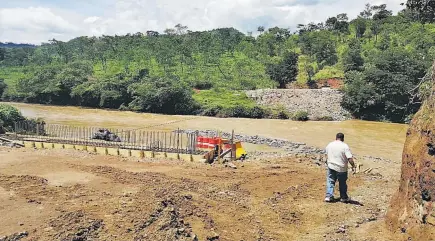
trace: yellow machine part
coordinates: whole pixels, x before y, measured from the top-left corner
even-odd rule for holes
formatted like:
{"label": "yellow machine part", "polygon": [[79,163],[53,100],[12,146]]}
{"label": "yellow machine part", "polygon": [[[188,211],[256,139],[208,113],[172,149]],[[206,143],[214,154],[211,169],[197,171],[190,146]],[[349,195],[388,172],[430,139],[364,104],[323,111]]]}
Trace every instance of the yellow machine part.
{"label": "yellow machine part", "polygon": [[245,150],[242,146],[241,142],[240,141],[235,143],[236,149],[236,159],[238,159],[242,158],[242,157],[247,155],[246,151]]}

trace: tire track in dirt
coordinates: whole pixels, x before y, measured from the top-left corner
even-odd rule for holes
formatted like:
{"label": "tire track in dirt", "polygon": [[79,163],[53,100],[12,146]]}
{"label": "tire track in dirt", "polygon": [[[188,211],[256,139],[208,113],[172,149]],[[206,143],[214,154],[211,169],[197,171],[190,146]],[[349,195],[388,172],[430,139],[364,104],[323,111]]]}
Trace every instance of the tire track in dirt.
{"label": "tire track in dirt", "polygon": [[[72,165],[71,167],[125,184],[145,184],[133,199],[136,200],[151,199],[158,202],[164,202],[168,200],[172,200],[175,206],[183,210],[179,215],[183,218],[199,219],[201,226],[199,232],[201,237],[207,236],[215,231],[229,229],[235,237],[249,237],[253,240],[272,240],[277,238],[276,229],[271,229],[263,227],[263,223],[258,221],[266,208],[266,210],[280,216],[281,224],[286,225],[295,224],[299,219],[296,214],[301,212],[294,211],[289,208],[285,209],[285,203],[279,207],[271,207],[253,200],[251,196],[253,194],[247,189],[242,187],[243,184],[254,182],[256,177],[260,177],[260,172],[264,177],[284,175],[291,175],[295,171],[286,171],[282,173],[273,172],[265,175],[264,170],[260,169],[252,173],[235,174],[232,181],[219,183],[219,181],[213,183],[194,180],[189,178],[174,178],[160,173],[146,172],[137,173],[106,166],[86,166]],[[137,207],[149,204],[147,203],[141,203],[137,202],[130,205],[137,211]],[[211,179],[222,177],[222,173],[211,173]],[[190,202],[185,202],[181,197],[189,197]],[[123,210],[123,216],[128,215],[129,211]],[[226,216],[227,220],[222,221],[220,216]],[[227,218],[237,214],[233,219]],[[235,226],[241,226],[231,228],[231,223]],[[229,224],[220,225],[225,221]],[[250,227],[246,230],[246,223]],[[300,198],[305,197],[300,194]]]}
{"label": "tire track in dirt", "polygon": [[13,175],[6,175],[0,174],[0,186],[9,191],[13,191],[17,197],[24,199],[30,204],[37,205],[42,212],[49,212],[56,217],[49,218],[45,223],[41,221],[40,225],[29,232],[32,240],[39,240],[43,237],[52,240],[87,240],[87,238],[97,237],[100,229],[103,225],[102,220],[92,214],[82,211],[83,207],[94,205],[93,199],[110,195],[87,187],[81,184],[63,187],[57,187],[49,185],[47,179],[38,176],[24,175],[19,176]]}
{"label": "tire track in dirt", "polygon": [[[140,191],[132,196],[124,206],[115,210],[116,216],[122,219],[115,222],[119,223],[131,216],[132,224],[126,229],[134,231],[133,239],[151,237],[155,240],[161,240],[157,237],[164,237],[168,236],[168,232],[174,234],[178,233],[173,229],[180,229],[186,231],[187,237],[194,237],[195,235],[190,233],[191,227],[183,220],[188,219],[199,220],[202,226],[198,234],[203,238],[216,239],[217,235],[214,233],[217,228],[209,210],[215,210],[226,213],[231,210],[247,210],[248,194],[239,189],[237,184],[226,188],[219,187],[209,183],[194,180],[187,178],[174,178],[160,173],[144,172],[138,173],[125,171],[120,169],[104,166],[93,166],[71,165],[72,168],[91,173],[123,184],[134,185],[141,185]],[[171,220],[167,226],[172,228],[164,234],[158,234],[160,229],[156,229],[151,225],[146,224],[157,217],[163,217],[163,220]],[[147,219],[133,217],[131,213],[136,213],[148,214],[149,218]],[[144,210],[144,207],[152,205],[158,203],[153,209]],[[162,203],[165,211],[168,205],[170,211],[166,211],[161,216],[162,208]],[[175,235],[169,235],[173,238],[168,240],[174,240]]]}

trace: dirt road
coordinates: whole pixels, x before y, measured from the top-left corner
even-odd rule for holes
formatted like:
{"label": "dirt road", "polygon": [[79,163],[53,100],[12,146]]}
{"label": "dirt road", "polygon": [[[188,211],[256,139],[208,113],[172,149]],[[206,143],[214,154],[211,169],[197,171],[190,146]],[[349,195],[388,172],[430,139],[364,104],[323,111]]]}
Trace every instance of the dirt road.
{"label": "dirt road", "polygon": [[[12,240],[14,234],[23,236],[26,240],[230,240],[406,240],[407,236],[399,234],[395,236],[386,230],[383,219],[390,197],[397,187],[400,166],[399,162],[390,163],[386,171],[350,176],[350,195],[357,201],[353,204],[323,203],[325,175],[323,168],[304,158],[268,160],[255,162],[237,163],[238,169],[231,169],[220,165],[212,166],[196,163],[188,163],[169,161],[143,161],[114,157],[99,156],[77,151],[20,149],[0,148],[0,214],[0,236],[8,235],[4,240]],[[386,165],[374,162],[367,165]]]}

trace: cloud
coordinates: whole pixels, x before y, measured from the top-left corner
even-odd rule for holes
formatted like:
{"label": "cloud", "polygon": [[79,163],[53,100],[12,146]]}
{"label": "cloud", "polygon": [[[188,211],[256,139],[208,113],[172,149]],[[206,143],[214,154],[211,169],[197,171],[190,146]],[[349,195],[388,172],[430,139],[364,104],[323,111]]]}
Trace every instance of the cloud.
{"label": "cloud", "polygon": [[[65,40],[81,35],[107,35],[143,32],[150,30],[162,31],[179,23],[186,25],[192,30],[204,30],[222,27],[234,27],[244,32],[255,31],[257,27],[261,25],[267,28],[276,26],[283,27],[289,27],[294,30],[297,24],[304,23],[325,21],[327,17],[336,15],[345,12],[352,18],[364,9],[365,2],[344,0],[203,0],[110,0],[93,14],[87,9],[88,16],[81,16],[77,13],[83,12],[78,5],[54,10],[50,7],[8,8],[0,9],[0,41],[10,40],[12,41],[37,43],[55,37]],[[373,4],[387,3],[388,7],[396,12],[401,9],[400,3],[403,0],[366,0]],[[89,1],[90,6],[98,7],[95,1],[101,0]]]}
{"label": "cloud", "polygon": [[12,8],[0,9],[0,41],[16,41],[30,43],[36,43],[48,40],[49,38],[66,36],[70,36],[79,32],[79,28],[60,16],[55,14],[51,9],[39,7],[30,7],[28,8]]}
{"label": "cloud", "polygon": [[96,22],[101,19],[99,18],[101,17],[93,16],[91,17],[89,17],[84,20],[84,23],[91,24]]}
{"label": "cloud", "polygon": [[[254,31],[259,24],[270,28],[276,26],[285,27],[294,27],[300,23],[318,22],[323,21],[328,17],[344,12],[348,12],[350,17],[356,17],[363,9],[365,4],[359,1],[339,0],[271,0],[267,1],[261,0],[158,0],[118,0],[116,4],[112,15],[99,22],[94,23],[90,27],[99,29],[109,34],[124,34],[130,32],[143,32],[147,30],[154,30],[161,31],[180,23],[187,26],[193,30],[203,30],[221,27],[234,27],[243,31]],[[397,11],[401,8],[400,4],[401,0],[389,0],[381,1],[368,1],[374,4],[384,3],[388,4],[389,8]]]}

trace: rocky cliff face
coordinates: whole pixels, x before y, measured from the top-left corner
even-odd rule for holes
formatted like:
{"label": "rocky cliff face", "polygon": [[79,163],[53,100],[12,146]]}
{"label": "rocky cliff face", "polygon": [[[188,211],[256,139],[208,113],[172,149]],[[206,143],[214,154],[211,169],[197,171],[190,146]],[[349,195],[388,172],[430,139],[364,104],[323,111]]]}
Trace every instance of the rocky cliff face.
{"label": "rocky cliff face", "polygon": [[281,105],[285,107],[290,113],[294,113],[298,111],[308,111],[310,120],[315,120],[319,118],[330,117],[336,121],[348,120],[351,116],[348,112],[341,107],[341,102],[343,97],[342,93],[337,90],[331,89],[314,89],[316,90],[308,89],[267,89],[265,90],[261,90],[247,91],[247,96],[255,100],[260,105],[272,106]]}
{"label": "rocky cliff face", "polygon": [[387,215],[387,222],[393,230],[408,234],[414,240],[435,240],[435,94],[434,97],[429,98],[415,117],[412,122],[408,131],[405,145],[403,153],[402,170],[399,190],[393,198],[391,202],[391,206]]}

